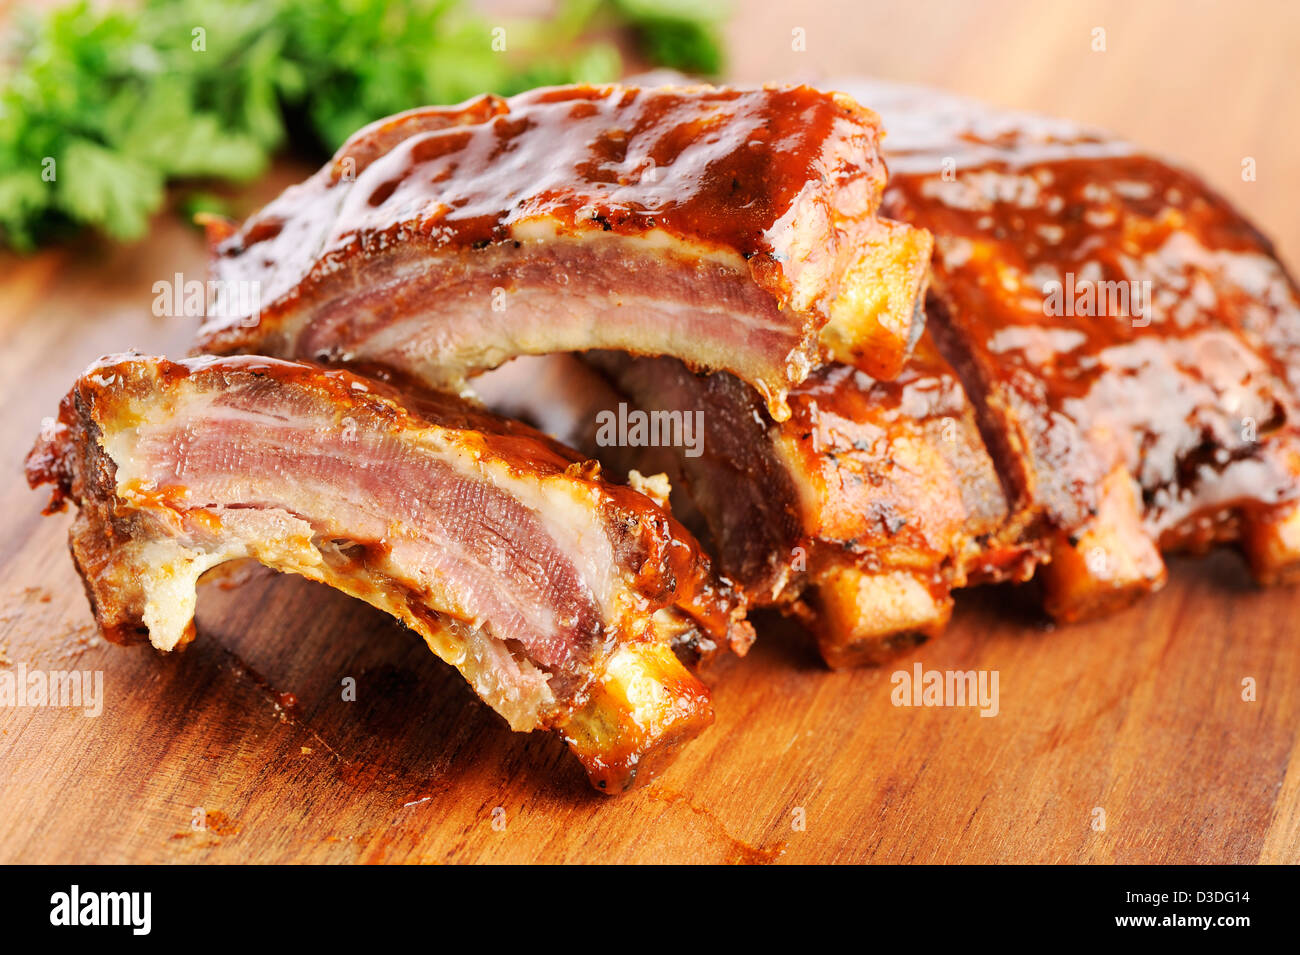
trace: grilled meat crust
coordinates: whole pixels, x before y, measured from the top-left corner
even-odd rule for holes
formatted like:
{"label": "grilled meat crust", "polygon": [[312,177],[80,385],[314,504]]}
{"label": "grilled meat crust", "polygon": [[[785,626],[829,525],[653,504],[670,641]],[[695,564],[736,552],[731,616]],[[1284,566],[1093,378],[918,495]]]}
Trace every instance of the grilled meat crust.
{"label": "grilled meat crust", "polygon": [[213,277],[223,288],[253,290],[204,326],[200,346],[211,353],[267,353],[287,358],[369,360],[409,373],[440,390],[459,391],[467,378],[517,355],[602,348],[679,357],[696,367],[728,370],[761,391],[775,417],[785,416],[783,394],[828,353],[885,378],[897,374],[918,334],[930,242],[927,233],[876,216],[885,181],[876,116],[847,97],[801,86],[752,89],[604,86],[538,89],[507,100],[486,95],[457,107],[428,107],[393,116],[359,131],[313,178],[289,190],[242,225],[212,220]]}

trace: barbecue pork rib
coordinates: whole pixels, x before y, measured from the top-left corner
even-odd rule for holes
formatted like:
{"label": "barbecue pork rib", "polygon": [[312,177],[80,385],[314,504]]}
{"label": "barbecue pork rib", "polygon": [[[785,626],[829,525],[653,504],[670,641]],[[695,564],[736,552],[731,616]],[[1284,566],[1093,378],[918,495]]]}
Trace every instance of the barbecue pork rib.
{"label": "barbecue pork rib", "polygon": [[567,740],[597,788],[613,793],[649,779],[678,746],[712,721],[709,693],[672,653],[673,642],[731,641],[742,652],[752,632],[688,532],[645,495],[601,479],[599,466],[522,425],[489,414],[457,398],[428,394],[343,371],[258,357],[209,358],[180,361],[117,355],[101,360],[80,378],[28,457],[29,481],[56,485],[51,510],[77,503],[70,546],[100,628],[114,642],[147,638],[162,651],[192,640],[197,580],[207,569],[243,557],[329,585],[384,610],[420,634],[437,655],[461,671],[479,696],[519,731],[554,728]]}
{"label": "barbecue pork rib", "polygon": [[848,365],[825,365],[789,393],[790,419],[774,423],[751,388],[728,374],[697,375],[672,358],[646,359],[605,352],[588,353],[583,360],[605,374],[618,393],[649,414],[691,414],[701,410],[704,433],[701,453],[693,456],[678,448],[670,465],[649,449],[591,448],[616,472],[654,464],[672,473],[674,493],[687,493],[691,510],[674,498],[674,513],[686,514],[725,574],[754,606],[775,605],[800,617],[816,635],[823,658],[833,667],[879,663],[941,631],[950,618],[952,588],[1030,576],[1044,548],[1031,528],[1017,526],[971,407],[957,377],[923,336],[907,369],[893,382],[878,382]]}
{"label": "barbecue pork rib", "polygon": [[370,361],[401,371],[441,390],[459,391],[468,377],[519,355],[601,348],[679,357],[694,367],[727,370],[759,389],[777,419],[786,414],[782,395],[828,353],[886,379],[897,373],[921,328],[930,236],[876,215],[885,182],[876,116],[845,96],[801,87],[746,88],[547,87],[507,99],[487,95],[458,106],[415,109],[362,128],[314,177],[290,189],[238,228],[224,220],[209,221],[215,287],[236,290],[200,332],[201,348],[212,353],[256,353],[311,360]]}
{"label": "barbecue pork rib", "polygon": [[889,130],[887,214],[933,231],[936,240],[927,320],[937,346],[957,370],[981,415],[981,426],[1021,524],[1041,524],[1052,541],[1051,560],[1042,569],[1048,610],[1067,621],[1103,612],[1163,583],[1163,550],[1202,550],[1217,541],[1237,541],[1261,582],[1288,575],[1300,560],[1296,394],[1300,383],[1300,294],[1266,239],[1199,179],[1103,134],[1054,120],[992,110],[955,97],[885,84],[849,84],[880,109]]}
{"label": "barbecue pork rib", "polygon": [[[643,409],[704,414],[706,440],[698,458],[675,453],[674,493],[688,492],[702,539],[754,604],[777,603],[808,619],[830,664],[874,663],[944,627],[955,586],[1040,574],[1049,611],[1066,621],[1105,612],[1164,582],[1163,552],[1236,540],[1261,582],[1288,575],[1300,559],[1295,395],[1300,384],[1300,314],[1295,287],[1264,239],[1200,182],[1118,142],[1057,122],[1002,113],[926,91],[875,83],[850,89],[878,107],[890,132],[886,154],[893,175],[883,204],[888,214],[929,229],[937,243],[927,331],[908,370],[889,383],[842,366],[827,366],[789,393],[790,420],[773,423],[747,386],[728,375],[694,376],[681,364],[597,353],[587,356],[633,404]],[[1094,315],[1049,307],[1052,280],[1062,293],[1102,281],[1138,282],[1133,311]],[[615,470],[665,463],[651,451],[593,448]]]}

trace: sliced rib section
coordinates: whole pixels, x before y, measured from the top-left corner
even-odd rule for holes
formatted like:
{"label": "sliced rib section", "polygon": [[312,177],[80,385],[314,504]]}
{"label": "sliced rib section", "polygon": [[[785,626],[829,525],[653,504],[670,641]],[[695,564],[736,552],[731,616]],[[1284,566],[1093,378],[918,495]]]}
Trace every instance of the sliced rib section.
{"label": "sliced rib section", "polygon": [[383,609],[422,635],[434,653],[460,670],[479,696],[519,731],[552,727],[567,738],[598,788],[616,792],[650,776],[678,744],[712,721],[708,693],[675,659],[669,647],[685,631],[706,644],[749,639],[732,596],[718,583],[690,534],[643,494],[602,480],[598,466],[533,431],[448,397],[407,390],[345,371],[255,357],[187,360],[116,356],[98,362],[77,382],[28,459],[29,481],[56,485],[52,509],[71,499],[78,507],[70,545],[104,635],[120,643],[146,637],[162,651],[192,640],[196,582],[208,568],[243,557],[327,584]]}
{"label": "sliced rib section", "polygon": [[[699,414],[706,431],[700,455],[677,447],[674,488],[688,493],[700,528],[723,573],[740,586],[753,606],[776,605],[801,617],[816,634],[824,657],[833,667],[880,662],[942,630],[951,612],[951,589],[974,583],[1028,577],[1042,548],[1029,529],[1017,526],[975,421],[973,409],[955,375],[924,337],[905,372],[893,382],[879,382],[846,365],[824,366],[789,394],[790,419],[773,422],[752,389],[727,374],[697,375],[672,359],[635,359],[612,353],[588,353],[585,361],[601,370],[628,400],[650,413]],[[662,464],[652,449],[596,448],[615,470]]]}
{"label": "sliced rib section", "polygon": [[443,390],[459,390],[466,378],[518,355],[600,348],[678,357],[696,367],[727,370],[759,390],[778,419],[786,415],[783,394],[828,353],[887,378],[897,373],[919,331],[930,240],[924,232],[876,216],[885,181],[876,116],[847,97],[797,86],[750,89],[605,87],[542,88],[507,100],[488,95],[457,107],[417,109],[361,129],[313,178],[289,190],[239,227],[213,221],[213,279],[242,293],[229,301],[260,300],[260,311],[232,309],[206,323],[201,338],[205,351],[382,363]]}

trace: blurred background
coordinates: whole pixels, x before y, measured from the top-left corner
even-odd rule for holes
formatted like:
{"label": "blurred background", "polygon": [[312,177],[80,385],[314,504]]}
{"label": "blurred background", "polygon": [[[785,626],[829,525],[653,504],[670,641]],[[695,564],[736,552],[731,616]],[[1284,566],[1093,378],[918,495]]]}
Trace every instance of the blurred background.
{"label": "blurred background", "polygon": [[[88,3],[20,2],[0,7],[4,52],[0,96],[0,244],[26,253],[86,232],[128,240],[144,237],[152,215],[166,204],[183,217],[206,208],[241,213],[224,184],[258,182],[281,156],[314,165],[356,127],[378,116],[427,102],[454,102],[487,88],[506,93],[544,83],[608,79],[660,64],[742,83],[796,79],[820,80],[863,74],[938,86],[1007,107],[1037,110],[1105,127],[1198,171],[1248,212],[1293,263],[1300,257],[1300,134],[1293,75],[1300,52],[1300,4],[1286,0],[1056,0],[927,0],[788,3],[781,0],[504,0],[479,4],[446,0],[154,0]],[[1242,163],[1254,159],[1255,181],[1243,181]]]}
{"label": "blurred background", "polygon": [[[937,86],[1001,106],[1034,110],[1106,128],[1197,172],[1239,205],[1278,243],[1284,258],[1293,268],[1300,264],[1300,105],[1295,76],[1300,57],[1300,4],[1289,0],[967,0],[861,0],[852,4],[806,0],[802,3],[758,2],[737,5],[724,30],[729,77],[739,81],[861,74]],[[790,32],[797,25],[807,30],[807,53],[790,51]],[[1255,158],[1256,181],[1242,181],[1242,158]],[[1093,52],[1094,30],[1104,29],[1105,52]]]}

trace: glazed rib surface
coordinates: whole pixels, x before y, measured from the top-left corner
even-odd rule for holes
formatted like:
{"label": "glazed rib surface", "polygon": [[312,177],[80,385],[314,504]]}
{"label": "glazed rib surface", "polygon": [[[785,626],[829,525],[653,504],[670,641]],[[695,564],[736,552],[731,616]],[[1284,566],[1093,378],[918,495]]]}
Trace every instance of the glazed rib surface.
{"label": "glazed rib surface", "polygon": [[727,370],[759,389],[778,418],[785,413],[782,396],[829,353],[885,378],[897,373],[919,331],[929,235],[876,216],[885,181],[876,116],[844,96],[806,88],[610,87],[543,88],[507,100],[488,95],[457,107],[428,107],[391,117],[359,131],[317,175],[288,191],[241,226],[213,222],[213,278],[227,288],[256,291],[260,309],[219,315],[205,325],[201,338],[205,351],[382,363],[444,390],[459,390],[467,378],[517,355],[603,348],[679,357],[696,367]]}

